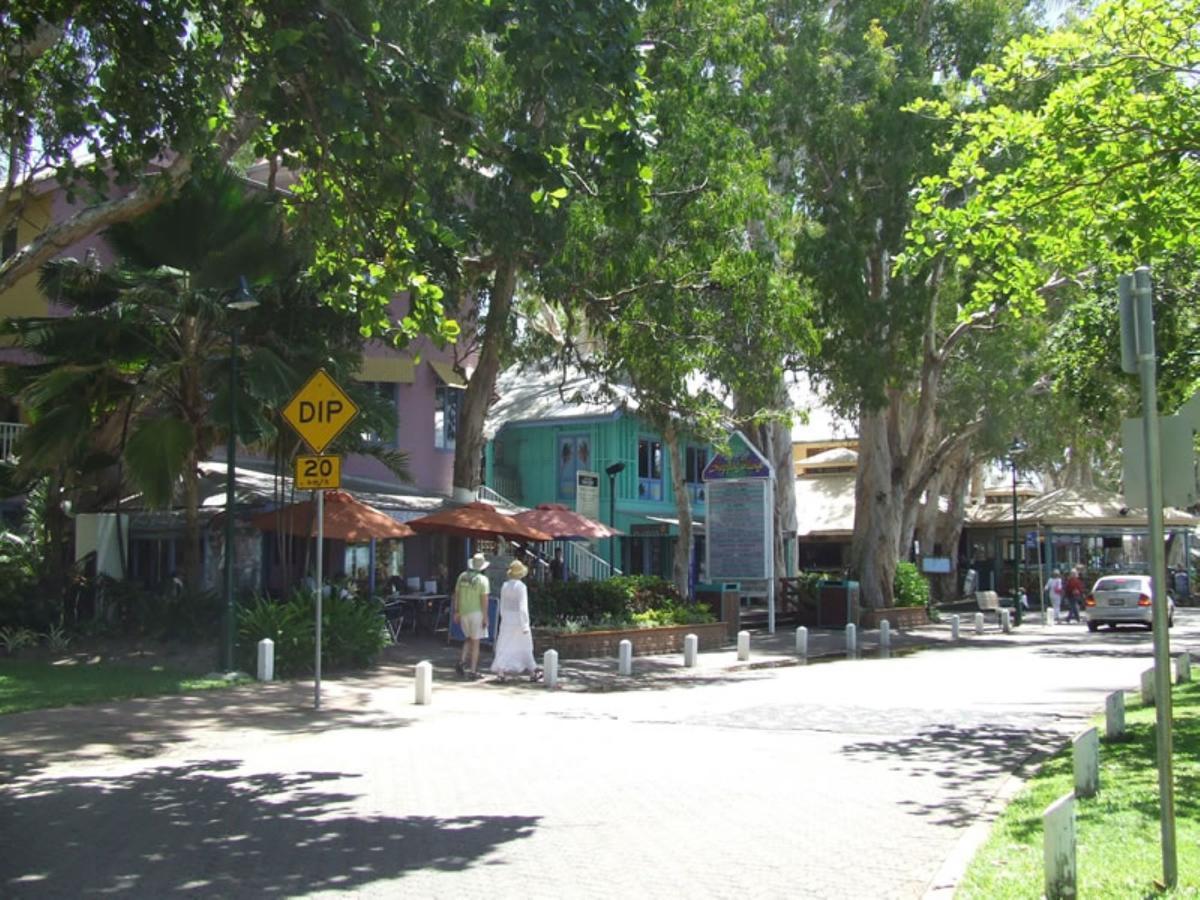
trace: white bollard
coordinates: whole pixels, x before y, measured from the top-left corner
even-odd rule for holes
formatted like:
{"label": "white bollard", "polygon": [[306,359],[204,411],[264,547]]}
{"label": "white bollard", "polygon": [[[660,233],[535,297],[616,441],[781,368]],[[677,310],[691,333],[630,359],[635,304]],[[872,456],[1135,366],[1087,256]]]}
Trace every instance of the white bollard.
{"label": "white bollard", "polygon": [[1044,844],[1045,896],[1050,900],[1059,900],[1076,897],[1076,854],[1074,794],[1067,794],[1049,806],[1043,814]]}
{"label": "white bollard", "polygon": [[1143,704],[1148,705],[1154,705],[1155,701],[1154,680],[1155,671],[1153,667],[1141,673],[1140,691]]}
{"label": "white bollard", "polygon": [[432,701],[433,679],[433,670],[432,663],[427,660],[418,663],[415,667],[415,704],[420,705],[429,705]]}
{"label": "white bollard", "polygon": [[274,642],[268,638],[264,638],[257,644],[257,678],[261,681],[274,681]]}
{"label": "white bollard", "polygon": [[800,626],[796,628],[795,637],[796,655],[806,659],[808,655],[808,629],[804,626]]}
{"label": "white bollard", "polygon": [[984,614],[981,612],[977,612],[974,617],[974,627],[976,635],[982,635],[984,632]]}
{"label": "white bollard", "polygon": [[544,671],[544,681],[547,689],[552,689],[556,687],[558,678],[558,652],[553,649],[547,649],[544,654],[543,673]]}
{"label": "white bollard", "polygon": [[949,618],[951,629],[952,642],[953,641],[957,642],[960,638],[960,616],[956,614],[952,614]]}
{"label": "white bollard", "polygon": [[880,648],[885,651],[890,648],[891,644],[890,623],[887,619],[880,622],[879,636]]}
{"label": "white bollard", "polygon": [[698,644],[698,636],[694,634],[687,634],[684,639],[684,666],[690,668],[697,666]]}
{"label": "white bollard", "polygon": [[1081,798],[1094,796],[1099,791],[1099,740],[1097,728],[1092,727],[1073,738],[1074,783],[1076,796]]}
{"label": "white bollard", "polygon": [[1000,610],[1000,617],[1001,629],[1003,633],[1008,634],[1012,632],[1012,620],[1011,611],[1006,608]]}
{"label": "white bollard", "polygon": [[845,631],[846,649],[847,655],[854,655],[857,651],[857,631],[856,627],[852,622],[846,625]]}
{"label": "white bollard", "polygon": [[1184,652],[1179,654],[1176,660],[1176,682],[1181,684],[1191,682],[1190,665],[1190,653]]}
{"label": "white bollard", "polygon": [[1106,739],[1113,740],[1122,738],[1125,733],[1125,718],[1124,691],[1116,691],[1107,695],[1105,703],[1106,729]]}
{"label": "white bollard", "polygon": [[737,660],[742,661],[748,660],[750,656],[750,633],[745,630],[737,632]]}
{"label": "white bollard", "polygon": [[1042,622],[1043,626],[1050,626],[1054,624],[1053,613],[1053,609],[1050,607],[1045,607],[1042,612]]}
{"label": "white bollard", "polygon": [[627,676],[632,675],[632,643],[628,639],[620,640],[619,646],[618,663],[618,671],[620,675]]}

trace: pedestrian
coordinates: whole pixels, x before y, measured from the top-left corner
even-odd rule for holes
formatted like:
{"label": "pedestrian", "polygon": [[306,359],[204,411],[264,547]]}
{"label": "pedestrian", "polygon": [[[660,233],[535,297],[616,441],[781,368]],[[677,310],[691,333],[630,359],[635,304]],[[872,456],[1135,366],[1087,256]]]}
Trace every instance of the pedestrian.
{"label": "pedestrian", "polygon": [[484,554],[476,553],[468,563],[468,569],[461,573],[456,582],[452,600],[452,617],[454,622],[459,624],[464,636],[463,647],[455,672],[461,677],[479,678],[478,665],[481,639],[487,636],[490,585],[487,576],[483,573],[488,564]]}
{"label": "pedestrian", "polygon": [[1073,568],[1066,581],[1064,589],[1068,605],[1067,622],[1081,622],[1080,609],[1083,599],[1085,588],[1078,569]]}
{"label": "pedestrian", "polygon": [[1061,617],[1061,607],[1064,594],[1064,583],[1059,571],[1055,568],[1044,586],[1044,591],[1053,609],[1054,615],[1054,623],[1059,625]]}
{"label": "pedestrian", "polygon": [[550,572],[552,581],[558,582],[566,580],[566,569],[563,555],[563,551],[560,547],[555,549],[553,558],[550,563]]}
{"label": "pedestrian", "polygon": [[539,680],[541,672],[536,665],[531,632],[527,589],[522,579],[526,576],[528,569],[521,561],[515,559],[507,569],[507,579],[501,587],[499,614],[500,619],[491,670],[503,681],[508,675],[529,674],[531,682]]}

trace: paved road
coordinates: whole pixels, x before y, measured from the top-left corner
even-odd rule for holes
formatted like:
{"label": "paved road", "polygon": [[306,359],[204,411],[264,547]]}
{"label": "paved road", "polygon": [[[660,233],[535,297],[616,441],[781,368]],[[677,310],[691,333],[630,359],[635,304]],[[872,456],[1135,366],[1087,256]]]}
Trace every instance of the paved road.
{"label": "paved road", "polygon": [[[613,679],[610,690],[549,692],[532,686],[475,684],[438,687],[433,707],[415,707],[407,669],[326,683],[324,711],[313,713],[305,685],[258,686],[225,694],[8,716],[0,724],[0,896],[252,897],[277,896],[547,897],[688,896],[920,897],[951,870],[943,865],[1015,770],[1080,727],[1111,689],[1133,689],[1151,651],[1148,632],[1087,635],[1080,626],[1028,627],[1012,638],[993,635],[909,654],[779,668],[730,670],[718,655],[696,676],[654,679],[652,689]],[[1200,650],[1200,611],[1182,610],[1172,649]]]}

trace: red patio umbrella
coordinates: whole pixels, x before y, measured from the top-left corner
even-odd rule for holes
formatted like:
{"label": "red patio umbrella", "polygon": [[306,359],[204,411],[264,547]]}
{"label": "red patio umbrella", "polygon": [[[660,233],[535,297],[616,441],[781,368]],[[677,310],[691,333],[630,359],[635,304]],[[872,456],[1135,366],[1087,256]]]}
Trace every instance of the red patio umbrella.
{"label": "red patio umbrella", "polygon": [[500,536],[521,541],[549,541],[553,538],[546,533],[499,512],[490,504],[476,501],[457,508],[445,510],[409,521],[408,525],[418,532],[441,533],[474,538],[490,539]]}
{"label": "red patio umbrella", "polygon": [[622,535],[620,531],[583,515],[562,504],[549,503],[539,505],[535,508],[518,514],[512,518],[522,523],[547,533],[555,540],[568,540],[573,539],[596,540]]}
{"label": "red patio umbrella", "polygon": [[[326,539],[353,542],[364,542],[371,539],[406,538],[416,534],[413,529],[366,504],[344,491],[326,491],[324,501],[324,515],[323,534]],[[289,505],[278,510],[260,514],[250,519],[253,525],[262,530],[273,531],[277,530],[297,536],[316,537],[315,504],[311,499]]]}

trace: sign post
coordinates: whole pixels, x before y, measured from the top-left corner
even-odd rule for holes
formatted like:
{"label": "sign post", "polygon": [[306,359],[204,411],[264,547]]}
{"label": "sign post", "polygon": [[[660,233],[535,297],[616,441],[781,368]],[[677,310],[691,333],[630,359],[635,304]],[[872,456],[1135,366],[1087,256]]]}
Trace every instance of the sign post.
{"label": "sign post", "polygon": [[706,577],[713,582],[743,580],[765,580],[768,609],[768,633],[775,633],[775,594],[773,556],[774,469],[768,460],[760,454],[740,432],[735,432],[731,439],[735,445],[730,454],[717,454],[709,461],[702,474],[706,495]]}
{"label": "sign post", "polygon": [[358,414],[358,409],[351,399],[323,369],[318,369],[283,408],[282,416],[318,456],[298,456],[296,470],[296,487],[304,489],[312,489],[315,494],[317,536],[315,608],[315,655],[314,708],[320,710],[322,638],[323,556],[323,536],[324,490],[338,487],[340,483],[340,457],[320,455]]}

